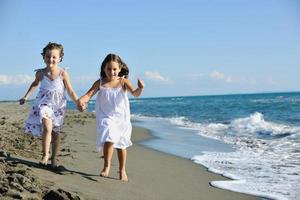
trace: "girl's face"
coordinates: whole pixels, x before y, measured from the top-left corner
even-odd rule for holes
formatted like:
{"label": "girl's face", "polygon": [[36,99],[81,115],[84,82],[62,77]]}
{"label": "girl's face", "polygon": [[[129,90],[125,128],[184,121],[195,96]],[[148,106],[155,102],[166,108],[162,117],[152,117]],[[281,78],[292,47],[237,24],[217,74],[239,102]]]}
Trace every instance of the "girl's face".
{"label": "girl's face", "polygon": [[60,54],[60,50],[58,49],[54,49],[50,50],[47,50],[44,57],[44,61],[48,68],[49,67],[53,67],[58,65],[61,60]]}
{"label": "girl's face", "polygon": [[119,63],[112,61],[110,62],[109,62],[105,65],[104,70],[105,73],[107,78],[111,80],[118,78],[118,75],[121,70],[119,64]]}

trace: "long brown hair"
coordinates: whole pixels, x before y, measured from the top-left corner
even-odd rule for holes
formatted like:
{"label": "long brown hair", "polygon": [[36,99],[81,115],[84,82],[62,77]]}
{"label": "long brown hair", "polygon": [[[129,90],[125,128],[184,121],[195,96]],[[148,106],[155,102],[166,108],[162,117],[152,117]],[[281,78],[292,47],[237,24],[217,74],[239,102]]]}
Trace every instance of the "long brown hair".
{"label": "long brown hair", "polygon": [[114,54],[108,54],[103,61],[101,65],[101,70],[100,75],[102,79],[106,77],[106,75],[104,69],[107,63],[111,62],[112,61],[116,62],[118,63],[121,70],[118,75],[119,77],[123,77],[128,78],[129,72],[129,68],[127,66],[118,55]]}

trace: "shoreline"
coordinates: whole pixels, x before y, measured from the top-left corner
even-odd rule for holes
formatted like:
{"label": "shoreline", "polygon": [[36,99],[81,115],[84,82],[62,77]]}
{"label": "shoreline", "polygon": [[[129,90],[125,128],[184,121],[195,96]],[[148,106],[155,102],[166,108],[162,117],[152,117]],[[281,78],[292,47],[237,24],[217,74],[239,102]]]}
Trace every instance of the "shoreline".
{"label": "shoreline", "polygon": [[[189,162],[193,165],[199,166],[199,170],[203,170],[209,173],[213,174],[214,177],[215,175],[217,179],[213,180],[214,181],[236,181],[236,179],[233,179],[229,177],[227,177],[222,174],[217,173],[209,170],[208,167],[205,166],[199,163],[196,163],[194,162],[190,159],[179,155],[173,154],[157,149],[141,144],[146,141],[149,141],[154,138],[157,139],[158,137],[153,134],[151,130],[139,125],[133,125],[133,127],[137,128],[142,129],[145,131],[147,136],[144,138],[140,140],[136,141],[136,145],[140,145],[143,148],[149,149],[150,151],[154,151],[160,154],[164,154],[167,156],[171,156],[176,158],[174,159],[181,159],[185,160]],[[270,197],[265,196],[261,196],[254,194],[250,194],[232,190],[223,188],[221,187],[214,186],[210,181],[208,185],[216,189],[220,189],[225,191],[232,192],[245,195],[248,195],[255,198],[260,199],[264,198],[268,198],[273,199]]]}
{"label": "shoreline", "polygon": [[[118,180],[118,161],[115,151],[113,158],[111,172],[108,178],[99,177],[99,173],[102,168],[103,163],[102,154],[95,150],[95,119],[93,113],[82,113],[68,110],[65,120],[65,125],[62,137],[61,152],[58,162],[66,168],[58,173],[54,171],[42,168],[36,164],[40,156],[40,139],[28,136],[21,133],[22,125],[28,114],[29,106],[16,106],[16,103],[0,103],[0,111],[5,114],[2,118],[3,122],[0,128],[1,138],[7,135],[7,141],[12,134],[15,137],[10,142],[2,140],[0,144],[11,154],[11,158],[6,160],[3,165],[0,161],[0,167],[11,164],[11,169],[13,164],[27,168],[32,174],[28,177],[35,176],[40,184],[40,191],[36,195],[44,195],[53,191],[58,195],[73,196],[74,198],[65,197],[64,199],[76,199],[77,196],[81,199],[131,199],[202,199],[239,199],[243,200],[252,199],[260,199],[260,197],[234,192],[213,187],[209,183],[214,180],[230,180],[223,176],[208,171],[204,166],[194,163],[190,160],[162,152],[144,146],[139,142],[151,139],[151,131],[140,127],[134,126],[132,136],[133,146],[128,148],[127,171],[129,179],[128,184]],[[18,128],[11,131],[13,126]],[[15,145],[20,143],[20,146]]]}

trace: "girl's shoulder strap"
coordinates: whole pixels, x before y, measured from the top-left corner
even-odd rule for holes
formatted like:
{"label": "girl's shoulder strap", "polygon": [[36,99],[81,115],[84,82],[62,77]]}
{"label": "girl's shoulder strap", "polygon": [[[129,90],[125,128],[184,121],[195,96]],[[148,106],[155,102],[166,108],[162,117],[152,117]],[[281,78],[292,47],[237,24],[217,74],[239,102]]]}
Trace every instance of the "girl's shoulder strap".
{"label": "girl's shoulder strap", "polygon": [[62,77],[64,72],[66,71],[66,68],[60,68],[59,75],[60,76]]}
{"label": "girl's shoulder strap", "polygon": [[69,67],[59,67],[59,77],[63,79],[64,79],[64,74],[67,74],[65,73],[69,74],[67,73],[69,68]]}

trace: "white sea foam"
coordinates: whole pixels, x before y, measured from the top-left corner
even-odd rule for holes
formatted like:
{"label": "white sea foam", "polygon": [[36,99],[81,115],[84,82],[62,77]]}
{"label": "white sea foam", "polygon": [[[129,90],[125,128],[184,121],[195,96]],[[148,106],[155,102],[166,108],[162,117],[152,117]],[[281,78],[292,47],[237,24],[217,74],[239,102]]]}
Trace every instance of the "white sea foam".
{"label": "white sea foam", "polygon": [[212,185],[226,189],[245,193],[252,194],[274,199],[297,199],[299,196],[298,192],[299,184],[299,174],[296,172],[299,171],[299,166],[288,164],[275,158],[271,158],[267,155],[263,155],[255,152],[242,150],[237,150],[237,151],[229,153],[204,152],[204,155],[195,156],[191,159],[197,163],[206,166],[211,171],[239,181],[216,181],[212,182]]}
{"label": "white sea foam", "polygon": [[219,182],[214,182],[214,186],[219,186],[223,188],[276,199],[297,199],[299,195],[297,191],[300,186],[300,165],[299,152],[300,142],[300,127],[291,126],[265,121],[262,113],[254,113],[248,117],[233,120],[230,124],[198,124],[199,134],[219,139],[228,143],[233,144],[236,149],[236,152],[224,153],[205,152],[202,156],[196,156],[192,159],[196,162],[206,166],[212,170],[220,172],[224,175],[235,179],[244,180],[245,182]]}
{"label": "white sea foam", "polygon": [[221,152],[199,152],[199,155],[193,157],[192,160],[207,167],[212,171],[236,180],[234,181],[213,181],[212,185],[222,188],[261,196],[274,199],[289,199],[294,200],[300,197],[298,190],[300,187],[300,127],[272,122],[265,120],[263,114],[257,112],[252,114],[248,117],[235,119],[228,124],[216,123],[197,123],[191,122],[186,118],[182,116],[166,118],[159,117],[159,118],[136,115],[131,116],[134,119],[139,119],[143,121],[151,120],[166,121],[181,128],[197,130],[199,135],[220,140],[226,143],[233,145],[236,151],[223,153]]}

